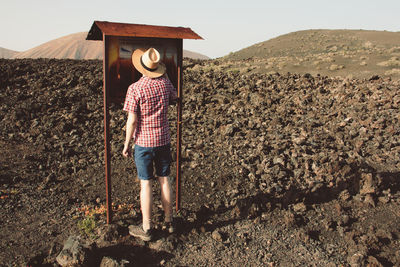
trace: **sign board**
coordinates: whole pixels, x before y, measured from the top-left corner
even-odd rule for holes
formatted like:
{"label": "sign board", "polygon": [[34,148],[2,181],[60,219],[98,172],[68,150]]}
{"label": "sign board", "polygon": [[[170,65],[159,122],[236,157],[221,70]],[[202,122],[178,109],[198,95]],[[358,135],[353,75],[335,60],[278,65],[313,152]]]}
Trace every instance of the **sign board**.
{"label": "sign board", "polygon": [[110,122],[109,103],[123,103],[125,98],[128,86],[140,79],[141,75],[133,66],[131,58],[133,51],[138,48],[148,48],[152,47],[156,49],[160,52],[161,59],[166,66],[169,78],[177,90],[177,138],[176,149],[177,153],[176,158],[176,210],[180,210],[181,180],[181,135],[182,101],[183,97],[182,90],[182,69],[183,39],[203,39],[189,28],[145,25],[137,24],[116,23],[103,21],[95,21],[88,33],[87,40],[102,40],[104,45],[103,64],[104,129],[105,155],[105,173],[107,216],[107,224],[112,221],[111,178],[110,127]]}
{"label": "sign board", "polygon": [[168,76],[175,88],[178,88],[178,75],[177,71],[178,63],[178,40],[174,39],[148,38],[139,38],[125,37],[111,36],[107,38],[105,50],[107,61],[106,70],[108,74],[107,79],[107,89],[109,92],[110,101],[116,103],[120,103],[124,101],[128,86],[137,81],[142,75],[133,66],[131,57],[133,52],[134,51],[139,48],[144,48],[146,49],[152,47],[156,49],[160,52],[161,60],[166,66]]}

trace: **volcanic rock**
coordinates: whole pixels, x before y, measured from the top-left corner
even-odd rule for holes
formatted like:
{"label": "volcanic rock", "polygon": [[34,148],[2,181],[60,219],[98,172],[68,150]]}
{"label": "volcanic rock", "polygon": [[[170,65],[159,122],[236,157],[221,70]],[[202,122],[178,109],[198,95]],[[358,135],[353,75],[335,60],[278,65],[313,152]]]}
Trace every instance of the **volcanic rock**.
{"label": "volcanic rock", "polygon": [[57,262],[62,266],[80,266],[86,263],[87,263],[88,257],[88,251],[89,251],[88,247],[81,243],[81,238],[78,236],[70,236],[65,242],[62,250],[58,255],[56,258]]}

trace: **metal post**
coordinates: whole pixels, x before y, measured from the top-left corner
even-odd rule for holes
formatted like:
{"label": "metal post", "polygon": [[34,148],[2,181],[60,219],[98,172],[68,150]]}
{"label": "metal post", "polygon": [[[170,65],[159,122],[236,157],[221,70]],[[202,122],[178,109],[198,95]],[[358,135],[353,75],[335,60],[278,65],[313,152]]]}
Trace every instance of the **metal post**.
{"label": "metal post", "polygon": [[105,152],[104,157],[105,155],[105,173],[106,195],[107,217],[107,224],[110,224],[112,221],[112,213],[111,182],[111,177],[110,144],[110,136],[109,132],[110,126],[109,128],[110,123],[109,104],[109,94],[107,86],[108,73],[107,69],[108,65],[108,58],[106,55],[108,47],[108,43],[107,36],[103,34],[104,49],[103,54],[103,89],[104,111],[104,132]]}
{"label": "metal post", "polygon": [[182,91],[182,62],[183,44],[183,40],[177,40],[178,44],[177,59],[177,67],[178,71],[177,72],[178,76],[177,83],[177,93],[178,97],[177,106],[177,145],[176,152],[177,150],[176,177],[176,211],[179,212],[181,205],[181,145],[182,123],[182,100],[183,96]]}

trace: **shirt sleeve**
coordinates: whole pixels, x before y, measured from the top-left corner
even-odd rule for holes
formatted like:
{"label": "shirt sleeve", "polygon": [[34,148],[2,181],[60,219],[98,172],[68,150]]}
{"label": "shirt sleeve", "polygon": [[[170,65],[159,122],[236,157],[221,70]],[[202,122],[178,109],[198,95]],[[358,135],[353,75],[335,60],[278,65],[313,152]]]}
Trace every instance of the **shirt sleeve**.
{"label": "shirt sleeve", "polygon": [[139,104],[139,98],[136,90],[134,89],[137,88],[133,85],[132,85],[128,87],[128,88],[125,100],[123,110],[128,112],[137,113]]}

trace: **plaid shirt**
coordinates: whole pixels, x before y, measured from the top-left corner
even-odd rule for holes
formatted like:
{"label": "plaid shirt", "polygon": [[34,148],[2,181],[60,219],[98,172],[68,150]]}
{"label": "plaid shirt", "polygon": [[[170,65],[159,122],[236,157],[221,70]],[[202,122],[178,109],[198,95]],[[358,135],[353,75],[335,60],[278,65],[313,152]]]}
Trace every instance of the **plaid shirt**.
{"label": "plaid shirt", "polygon": [[134,135],[135,144],[145,147],[153,147],[162,146],[170,143],[170,134],[167,115],[169,100],[176,98],[176,91],[171,82],[166,77],[155,78],[155,79],[143,76],[139,80],[128,87],[123,110],[129,112],[136,113],[138,118],[137,125]]}

